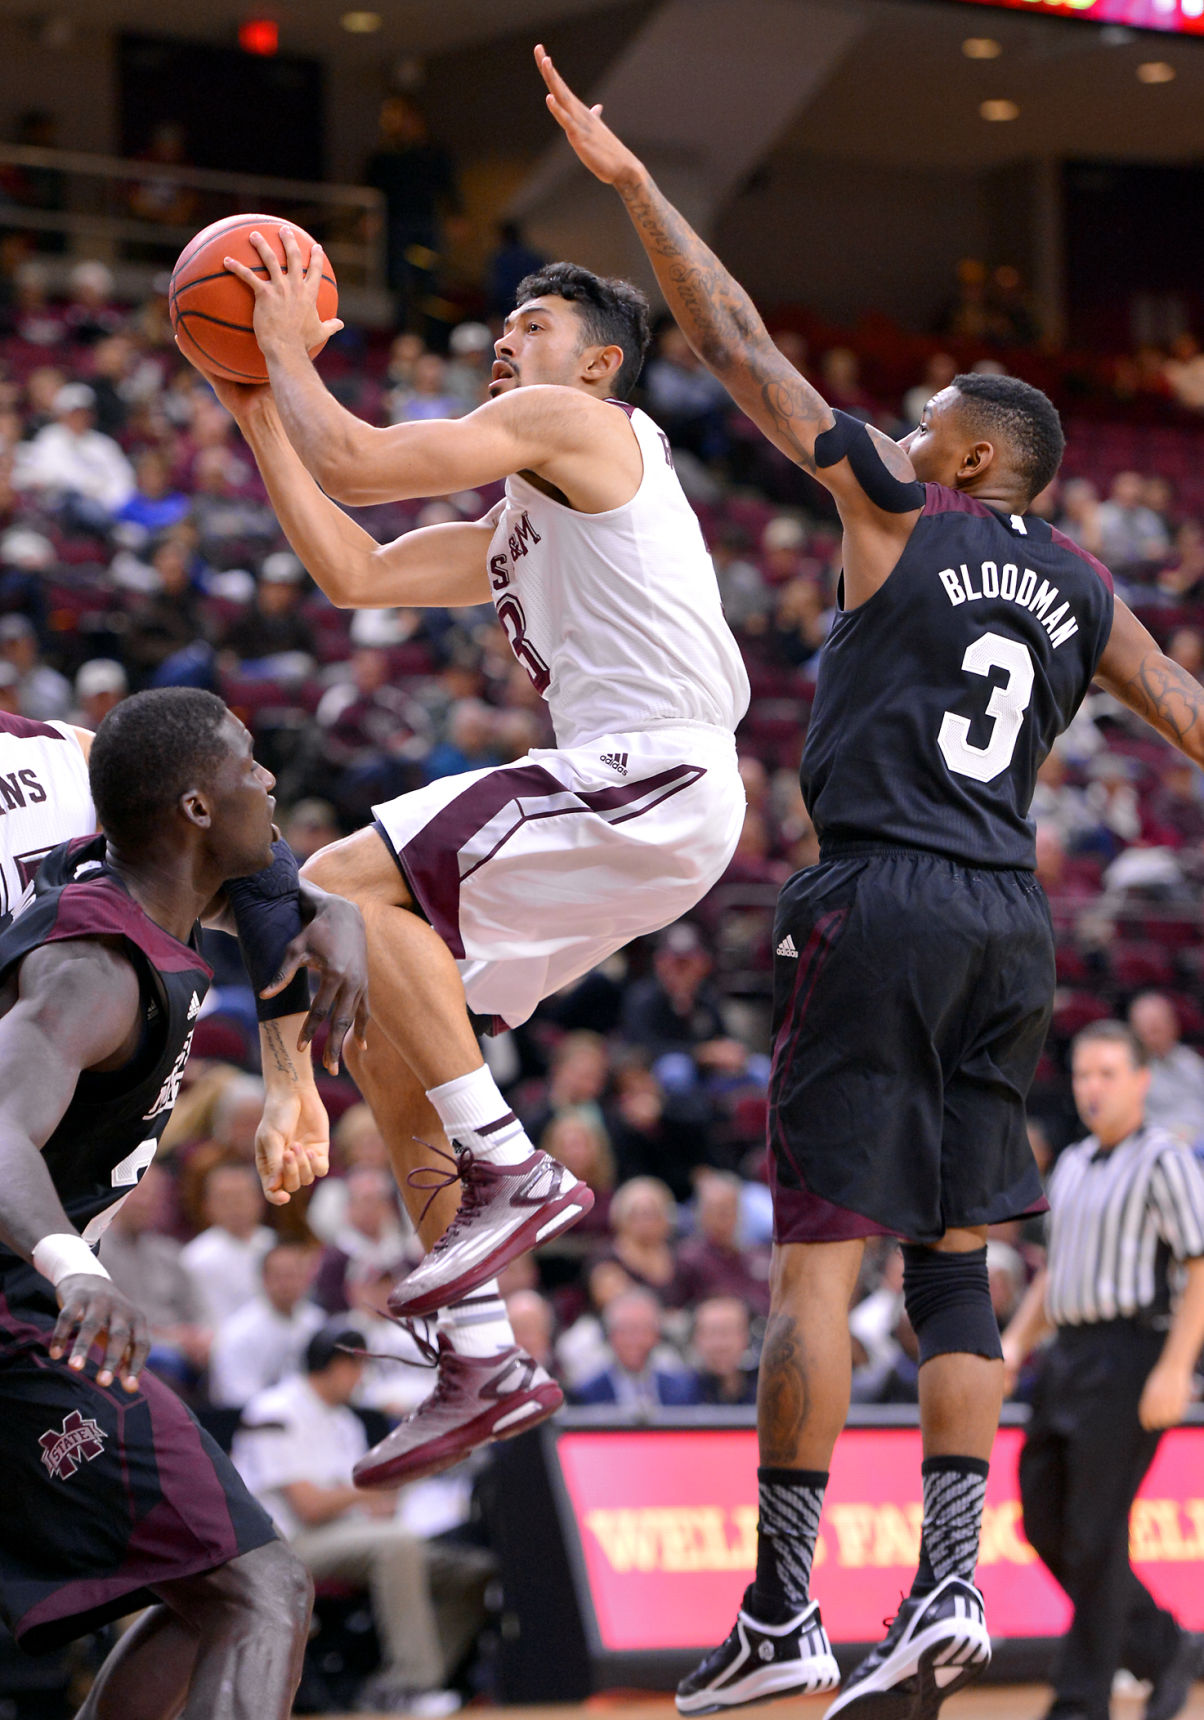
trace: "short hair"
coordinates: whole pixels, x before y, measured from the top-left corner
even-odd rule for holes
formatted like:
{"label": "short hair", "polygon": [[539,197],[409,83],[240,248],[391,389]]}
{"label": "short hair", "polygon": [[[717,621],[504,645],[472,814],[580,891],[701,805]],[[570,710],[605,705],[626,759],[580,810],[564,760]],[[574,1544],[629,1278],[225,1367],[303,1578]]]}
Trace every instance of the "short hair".
{"label": "short hair", "polygon": [[361,1330],[346,1324],[332,1323],[317,1330],[307,1342],[303,1359],[304,1370],[307,1375],[322,1373],[339,1357],[348,1356],[357,1361],[364,1360],[365,1336]]}
{"label": "short hair", "polygon": [[1027,505],[1055,479],[1066,443],[1058,411],[1044,392],[1016,377],[974,373],[957,375],[951,384],[966,402],[970,421],[1001,437],[1008,445],[1018,472],[1028,485]]}
{"label": "short hair", "polygon": [[227,751],[220,730],[229,712],[222,700],[210,692],[185,688],[163,688],[140,692],[121,702],[103,719],[96,732],[89,759],[90,786],[100,826],[119,846],[146,846],[188,787],[211,777]]}
{"label": "short hair", "polygon": [[649,303],[643,292],[631,283],[615,277],[601,277],[574,263],[560,262],[547,265],[525,277],[516,288],[515,307],[535,297],[556,296],[579,306],[588,343],[621,346],[625,357],[614,384],[614,396],[625,399],[631,394],[639,378],[651,337]]}
{"label": "short hair", "polygon": [[1131,1028],[1122,1021],[1106,1019],[1090,1023],[1075,1036],[1072,1045],[1072,1054],[1081,1045],[1093,1042],[1118,1043],[1124,1045],[1129,1051],[1134,1067],[1139,1069],[1148,1066],[1149,1059],[1147,1051]]}

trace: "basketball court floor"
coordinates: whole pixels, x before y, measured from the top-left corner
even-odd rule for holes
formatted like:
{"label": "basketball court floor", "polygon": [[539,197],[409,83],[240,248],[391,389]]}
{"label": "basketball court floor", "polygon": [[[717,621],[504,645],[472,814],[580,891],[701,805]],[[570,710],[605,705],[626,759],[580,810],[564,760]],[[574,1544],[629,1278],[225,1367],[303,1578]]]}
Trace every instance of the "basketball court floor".
{"label": "basketball court floor", "polygon": [[[464,1710],[466,1720],[488,1720],[594,1720],[613,1715],[616,1720],[669,1720],[675,1712],[669,1697],[651,1697],[632,1692],[601,1695],[580,1706],[563,1705]],[[951,1698],[941,1709],[941,1720],[1040,1720],[1050,1702],[1050,1692],[1047,1686],[994,1684],[976,1687]],[[820,1720],[829,1697],[781,1701],[762,1709],[766,1720]],[[1139,1686],[1133,1693],[1115,1694],[1112,1706],[1113,1720],[1140,1720],[1145,1698]],[[1191,1700],[1182,1711],[1180,1720],[1204,1720],[1204,1682],[1196,1684]],[[356,1716],[326,1716],[321,1720],[367,1720],[363,1713]]]}

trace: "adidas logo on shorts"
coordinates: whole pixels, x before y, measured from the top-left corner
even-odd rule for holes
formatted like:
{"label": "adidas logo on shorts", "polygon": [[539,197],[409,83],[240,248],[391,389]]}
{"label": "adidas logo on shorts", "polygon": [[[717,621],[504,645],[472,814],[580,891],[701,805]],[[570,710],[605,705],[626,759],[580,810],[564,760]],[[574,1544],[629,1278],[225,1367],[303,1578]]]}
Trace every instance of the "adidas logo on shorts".
{"label": "adidas logo on shorts", "polygon": [[787,934],[776,947],[776,955],[784,957],[797,959],[799,953],[791,935]]}
{"label": "adidas logo on shorts", "polygon": [[628,775],[628,755],[625,751],[621,753],[616,752],[600,755],[600,761],[609,768],[624,776]]}

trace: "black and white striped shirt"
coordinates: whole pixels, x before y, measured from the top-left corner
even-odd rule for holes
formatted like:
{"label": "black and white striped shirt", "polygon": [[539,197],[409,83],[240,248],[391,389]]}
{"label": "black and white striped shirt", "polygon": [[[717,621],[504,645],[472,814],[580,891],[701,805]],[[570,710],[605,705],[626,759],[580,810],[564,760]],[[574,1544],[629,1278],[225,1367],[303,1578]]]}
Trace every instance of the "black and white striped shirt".
{"label": "black and white striped shirt", "polygon": [[1054,1326],[1081,1325],[1122,1318],[1159,1318],[1168,1312],[1172,1296],[1167,1272],[1171,1262],[1204,1256],[1204,1167],[1178,1138],[1156,1126],[1144,1125],[1109,1151],[1101,1150],[1094,1136],[1065,1150],[1052,1170],[1047,1190],[1051,1211],[1047,1272],[1046,1311]]}

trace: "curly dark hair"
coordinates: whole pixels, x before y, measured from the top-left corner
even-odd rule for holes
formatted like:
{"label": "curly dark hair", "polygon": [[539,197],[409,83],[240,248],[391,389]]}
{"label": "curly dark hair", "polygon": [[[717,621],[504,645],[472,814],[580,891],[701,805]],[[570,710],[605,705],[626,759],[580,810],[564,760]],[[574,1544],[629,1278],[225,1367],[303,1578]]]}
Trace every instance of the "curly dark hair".
{"label": "curly dark hair", "polygon": [[951,385],[962,397],[967,421],[1004,442],[1012,454],[1017,470],[1028,486],[1025,507],[1052,482],[1058,471],[1066,443],[1058,411],[1044,392],[1016,377],[974,373],[955,376]]}
{"label": "curly dark hair", "polygon": [[639,378],[651,337],[649,303],[642,290],[622,279],[599,276],[578,265],[566,262],[551,263],[524,278],[517,286],[515,300],[516,307],[535,297],[558,296],[579,306],[587,342],[621,346],[625,359],[613,387],[616,398],[628,399]]}
{"label": "curly dark hair", "polygon": [[210,692],[183,687],[142,691],[114,706],[98,727],[90,753],[89,772],[91,791],[102,830],[122,848],[145,848],[186,789],[208,780],[228,752],[220,731],[229,711],[222,700]]}

